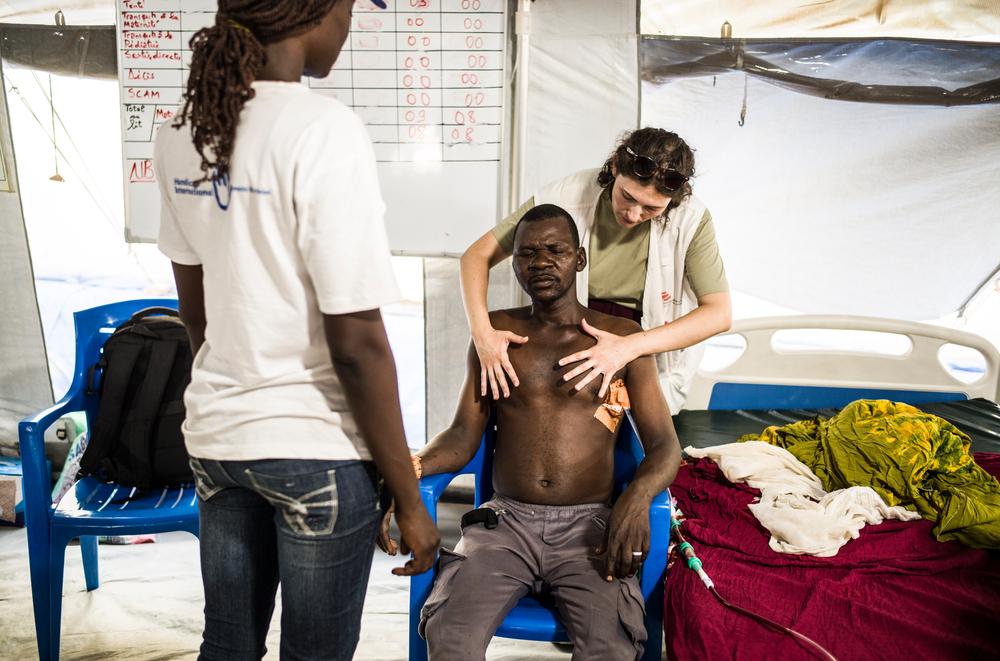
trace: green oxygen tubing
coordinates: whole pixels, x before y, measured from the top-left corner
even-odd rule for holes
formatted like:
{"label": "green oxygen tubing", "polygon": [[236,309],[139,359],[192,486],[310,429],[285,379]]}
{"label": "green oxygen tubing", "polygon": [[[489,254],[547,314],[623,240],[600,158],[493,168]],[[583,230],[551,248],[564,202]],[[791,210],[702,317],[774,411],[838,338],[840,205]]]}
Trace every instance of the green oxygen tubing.
{"label": "green oxygen tubing", "polygon": [[725,606],[759,621],[768,626],[787,633],[813,649],[824,659],[828,661],[837,661],[835,657],[821,645],[804,635],[758,614],[726,601],[718,592],[713,581],[704,570],[702,561],[696,554],[693,547],[685,538],[681,529],[682,523],[676,516],[677,508],[671,508],[670,536],[677,541],[676,551],[683,557],[688,568],[696,573],[708,590]]}

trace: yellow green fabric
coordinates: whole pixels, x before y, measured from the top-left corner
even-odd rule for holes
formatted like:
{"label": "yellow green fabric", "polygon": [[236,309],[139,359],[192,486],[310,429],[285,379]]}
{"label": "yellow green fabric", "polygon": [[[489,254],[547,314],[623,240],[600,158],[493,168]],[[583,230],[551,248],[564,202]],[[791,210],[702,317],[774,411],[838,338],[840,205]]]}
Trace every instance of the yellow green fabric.
{"label": "yellow green fabric", "polygon": [[[588,295],[592,298],[601,298],[635,309],[641,309],[646,273],[651,225],[647,222],[632,230],[624,229],[616,222],[610,200],[610,191],[605,191],[601,196],[595,212],[595,221],[588,252],[590,263],[589,290]],[[688,248],[685,258],[685,276],[691,286],[696,298],[709,294],[730,291],[717,241],[712,216],[706,210]],[[532,196],[516,210],[501,221],[491,232],[507,256],[513,253],[513,235],[517,224],[526,212],[535,206],[535,200]]]}
{"label": "yellow green fabric", "polygon": [[786,449],[813,471],[829,491],[854,486],[870,486],[890,505],[902,505],[937,523],[933,530],[938,541],[955,540],[976,548],[1000,548],[1000,482],[975,463],[971,454],[969,437],[946,420],[905,404],[882,400],[858,400],[848,405],[838,414],[828,419],[818,418],[767,428],[761,434],[742,436],[739,441],[760,440]]}

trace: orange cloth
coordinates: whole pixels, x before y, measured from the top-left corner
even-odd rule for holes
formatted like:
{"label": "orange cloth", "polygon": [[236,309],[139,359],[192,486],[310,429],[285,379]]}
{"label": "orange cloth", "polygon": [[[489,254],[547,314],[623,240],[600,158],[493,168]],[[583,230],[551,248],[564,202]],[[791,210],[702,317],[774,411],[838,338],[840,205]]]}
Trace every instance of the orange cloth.
{"label": "orange cloth", "polygon": [[610,384],[604,403],[600,405],[593,416],[614,434],[624,416],[625,409],[631,408],[627,389],[622,379],[617,379]]}

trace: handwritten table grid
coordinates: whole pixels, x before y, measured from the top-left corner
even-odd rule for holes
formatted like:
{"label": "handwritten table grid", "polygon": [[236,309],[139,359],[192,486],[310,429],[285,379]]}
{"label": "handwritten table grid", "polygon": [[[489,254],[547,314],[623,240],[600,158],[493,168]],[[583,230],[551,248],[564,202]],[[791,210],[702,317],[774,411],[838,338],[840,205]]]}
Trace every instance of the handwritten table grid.
{"label": "handwritten table grid", "polygon": [[[388,10],[377,9],[367,0],[357,0],[350,35],[331,74],[323,79],[308,79],[305,83],[318,92],[330,94],[353,108],[369,128],[378,160],[394,162],[431,161],[498,161],[500,157],[505,48],[505,0],[387,0]],[[118,0],[120,61],[127,182],[134,184],[155,182],[151,160],[156,127],[175,118],[188,75],[190,56],[189,41],[199,29],[215,24],[216,0]]]}

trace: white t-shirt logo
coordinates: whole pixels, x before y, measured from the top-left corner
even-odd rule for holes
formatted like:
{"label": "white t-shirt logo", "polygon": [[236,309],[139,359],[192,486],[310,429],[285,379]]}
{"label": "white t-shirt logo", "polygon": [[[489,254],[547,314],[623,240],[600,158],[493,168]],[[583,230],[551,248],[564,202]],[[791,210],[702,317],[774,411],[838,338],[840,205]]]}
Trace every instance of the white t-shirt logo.
{"label": "white t-shirt logo", "polygon": [[213,176],[212,181],[213,191],[216,202],[220,209],[224,211],[228,210],[230,204],[232,191],[230,180],[228,175],[221,177]]}

